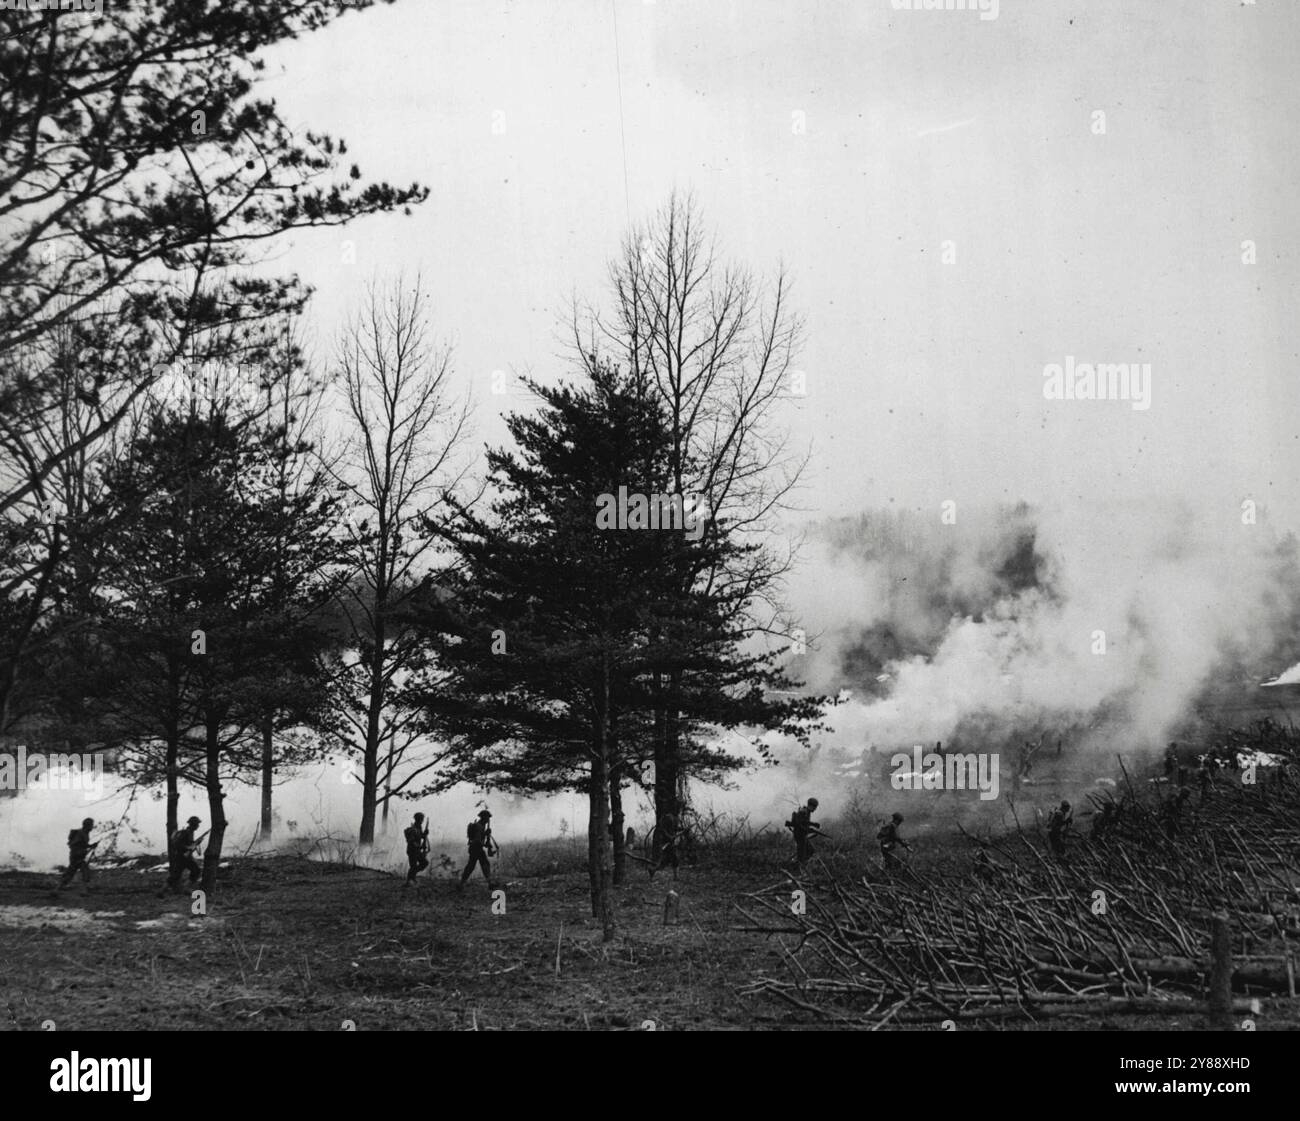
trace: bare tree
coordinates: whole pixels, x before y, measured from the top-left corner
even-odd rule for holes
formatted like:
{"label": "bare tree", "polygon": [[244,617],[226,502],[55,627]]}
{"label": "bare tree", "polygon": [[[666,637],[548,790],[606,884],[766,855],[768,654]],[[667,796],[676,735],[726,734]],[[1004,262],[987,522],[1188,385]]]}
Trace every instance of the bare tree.
{"label": "bare tree", "polygon": [[[765,285],[748,269],[722,261],[691,196],[674,192],[656,215],[630,232],[610,269],[612,310],[575,309],[572,326],[575,354],[590,374],[605,352],[630,371],[645,393],[663,403],[670,429],[669,471],[676,493],[701,499],[711,518],[756,543],[752,552],[729,554],[727,567],[690,575],[712,587],[726,585],[747,614],[750,633],[788,636],[792,628],[779,602],[781,580],[793,560],[794,545],[782,556],[770,548],[776,514],[786,509],[808,456],[791,452],[785,431],[777,424],[778,410],[803,394],[802,373],[792,368],[803,334],[803,319],[790,308],[790,281],[782,270]],[[679,819],[684,764],[677,698],[685,684],[681,666],[665,665],[656,676],[657,703],[653,739],[657,858],[667,821]],[[621,821],[614,822],[616,845],[621,839]]]}
{"label": "bare tree", "polygon": [[439,518],[444,495],[457,493],[467,481],[468,460],[463,454],[470,432],[469,401],[452,393],[450,350],[431,339],[427,298],[417,277],[411,286],[399,279],[369,286],[363,310],[342,332],[337,365],[351,428],[335,472],[351,503],[350,526],[356,575],[341,596],[348,631],[337,672],[338,734],[346,749],[360,756],[362,797],[361,844],[374,842],[377,808],[387,813],[388,802],[439,761],[433,752],[402,768],[409,751],[421,738],[419,709],[402,701],[405,691],[427,684],[435,671],[427,643],[409,627],[406,613],[413,594],[436,563],[437,539],[423,530],[427,520]]}

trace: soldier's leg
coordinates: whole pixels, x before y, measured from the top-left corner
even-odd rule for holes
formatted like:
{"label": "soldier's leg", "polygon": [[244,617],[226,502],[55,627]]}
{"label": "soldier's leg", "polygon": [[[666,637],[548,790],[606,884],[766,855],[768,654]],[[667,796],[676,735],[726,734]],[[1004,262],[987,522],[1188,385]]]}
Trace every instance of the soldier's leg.
{"label": "soldier's leg", "polygon": [[417,854],[408,852],[408,872],[405,883],[409,884],[415,882],[418,872],[417,866],[418,862]]}
{"label": "soldier's leg", "polygon": [[80,865],[81,876],[83,883],[88,885],[91,880],[91,870],[88,860],[83,860]]}
{"label": "soldier's leg", "polygon": [[72,880],[75,876],[79,866],[79,862],[70,859],[68,866],[66,868],[59,885],[59,889],[65,888]]}
{"label": "soldier's leg", "polygon": [[189,882],[191,886],[195,884],[201,879],[202,875],[201,869],[192,857],[187,857],[185,863],[185,870],[187,870],[189,875]]}
{"label": "soldier's leg", "polygon": [[460,879],[461,886],[464,886],[472,874],[477,864],[479,850],[470,847],[468,861],[462,872]]}
{"label": "soldier's leg", "polygon": [[485,878],[491,885],[491,868],[485,850],[480,849],[478,853],[478,859],[479,865],[482,869]]}

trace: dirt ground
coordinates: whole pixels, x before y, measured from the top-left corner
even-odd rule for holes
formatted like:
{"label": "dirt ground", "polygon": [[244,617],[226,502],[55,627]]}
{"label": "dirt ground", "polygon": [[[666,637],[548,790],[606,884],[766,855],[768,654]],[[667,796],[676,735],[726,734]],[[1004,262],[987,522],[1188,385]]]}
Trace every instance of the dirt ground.
{"label": "dirt ground", "polygon": [[[90,889],[79,883],[55,897],[51,875],[0,872],[0,951],[6,966],[0,985],[0,1024],[11,1030],[38,1030],[48,1020],[59,1030],[275,1029],[355,1030],[414,1029],[789,1029],[827,1027],[809,1014],[766,996],[744,996],[742,990],[757,974],[783,974],[784,936],[739,932],[745,921],[735,907],[748,891],[790,892],[777,866],[787,853],[779,838],[743,851],[705,853],[674,882],[636,868],[618,894],[616,939],[604,944],[590,913],[586,875],[563,860],[539,859],[546,873],[510,876],[511,860],[502,867],[505,914],[494,914],[488,887],[480,876],[459,893],[453,872],[438,868],[411,892],[391,873],[288,856],[232,860],[204,916],[192,916],[189,897],[157,898],[162,874],[128,868],[100,869]],[[988,1024],[989,1030],[1198,1029],[1199,1017],[1082,1016]],[[1264,1001],[1258,1029],[1298,1027],[1292,1001]],[[853,875],[871,872],[868,857],[837,855],[810,878]],[[664,925],[665,895],[674,886],[680,895],[679,922]],[[918,851],[919,862],[948,857],[938,838]],[[549,871],[562,862],[573,870]]]}
{"label": "dirt ground", "polygon": [[738,889],[762,888],[773,876],[738,882],[735,874],[687,868],[679,880],[680,922],[664,926],[664,900],[672,880],[638,878],[618,895],[619,936],[606,945],[591,918],[585,876],[573,874],[503,880],[505,914],[493,914],[488,887],[480,876],[461,893],[450,876],[425,880],[411,892],[393,875],[290,858],[233,861],[204,918],[191,916],[189,898],[156,899],[160,878],[125,869],[100,871],[89,890],[77,883],[56,899],[50,891],[51,877],[25,873],[0,874],[0,952],[6,962],[1,1023],[29,1031],[52,1019],[59,1029],[141,1030],[263,1028],[338,1029],[351,1020],[357,1029],[644,1028],[652,1020],[657,1030],[781,1025],[793,1019],[784,1008],[740,999],[736,989],[755,967],[780,965],[777,940],[733,934],[730,895]]}

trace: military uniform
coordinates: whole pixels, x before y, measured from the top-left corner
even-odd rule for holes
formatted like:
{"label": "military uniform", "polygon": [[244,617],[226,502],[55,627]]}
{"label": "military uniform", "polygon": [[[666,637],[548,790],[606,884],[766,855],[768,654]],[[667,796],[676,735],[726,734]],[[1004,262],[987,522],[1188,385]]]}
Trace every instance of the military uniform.
{"label": "military uniform", "polygon": [[68,864],[59,885],[60,889],[67,886],[79,871],[84,883],[89,883],[91,878],[88,858],[92,847],[90,836],[93,825],[83,824],[82,828],[69,831],[68,840],[69,857]]}
{"label": "military uniform", "polygon": [[480,817],[470,824],[467,829],[468,862],[464,869],[460,878],[460,887],[464,886],[477,866],[481,868],[485,877],[491,886],[491,868],[488,857],[495,846],[491,836],[490,815],[485,812]]}
{"label": "military uniform", "polygon": [[183,874],[188,872],[189,885],[194,886],[201,877],[201,871],[193,855],[196,842],[195,834],[199,824],[198,819],[190,819],[186,826],[174,833],[171,842],[170,866],[167,890],[174,892],[180,890],[180,881]]}
{"label": "military uniform", "polygon": [[796,868],[801,868],[810,861],[815,853],[812,838],[816,826],[811,819],[812,809],[808,806],[802,806],[795,811],[787,825],[792,831],[796,847],[795,862]]}
{"label": "military uniform", "polygon": [[901,869],[902,865],[897,855],[897,850],[899,846],[911,847],[901,837],[899,830],[902,820],[901,815],[895,815],[894,819],[887,823],[878,831],[877,838],[879,842],[882,857],[886,871],[891,873]]}
{"label": "military uniform", "polygon": [[428,843],[420,819],[404,830],[408,868],[407,883],[415,883],[419,873],[429,866],[428,854]]}
{"label": "military uniform", "polygon": [[1065,835],[1073,821],[1072,811],[1067,804],[1062,804],[1049,816],[1048,829],[1049,843],[1054,856],[1062,857],[1066,854]]}

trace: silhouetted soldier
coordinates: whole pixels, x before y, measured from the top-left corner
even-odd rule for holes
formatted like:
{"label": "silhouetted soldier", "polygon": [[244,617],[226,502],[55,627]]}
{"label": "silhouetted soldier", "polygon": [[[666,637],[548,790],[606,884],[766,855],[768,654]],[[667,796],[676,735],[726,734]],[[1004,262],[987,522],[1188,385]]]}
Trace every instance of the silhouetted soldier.
{"label": "silhouetted soldier", "polygon": [[481,867],[490,888],[492,884],[489,856],[495,857],[499,850],[492,836],[490,823],[491,813],[485,809],[479,812],[478,819],[468,824],[467,833],[469,859],[460,877],[459,886],[462,890],[476,867]]}
{"label": "silhouetted soldier", "polygon": [[1089,840],[1099,843],[1104,842],[1116,824],[1117,814],[1117,808],[1115,802],[1107,800],[1102,806],[1098,815],[1094,820],[1090,834]]}
{"label": "silhouetted soldier", "polygon": [[424,815],[417,812],[414,816],[412,825],[407,827],[404,832],[409,867],[406,884],[416,883],[418,874],[429,866],[428,854],[429,850],[428,827],[424,824]]}
{"label": "silhouetted soldier", "polygon": [[817,798],[810,798],[805,806],[797,808],[784,826],[792,831],[796,847],[796,851],[793,866],[796,871],[801,870],[812,858],[815,852],[811,838],[815,836],[825,836],[811,819],[819,804]]}
{"label": "silhouetted soldier", "polygon": [[165,892],[179,892],[182,874],[188,872],[189,885],[193,887],[201,877],[201,871],[193,855],[199,839],[195,837],[196,831],[201,822],[197,816],[192,816],[188,820],[185,828],[179,829],[174,833],[170,841],[169,864],[169,874]]}
{"label": "silhouetted soldier", "polygon": [[83,820],[81,828],[69,831],[67,842],[69,853],[68,864],[56,891],[67,887],[79,870],[84,883],[89,884],[91,880],[89,862],[90,853],[99,842],[90,842],[90,835],[94,825],[93,819],[88,818]]}
{"label": "silhouetted soldier", "polygon": [[1213,780],[1211,761],[1208,756],[1201,761],[1198,771],[1198,777],[1200,800],[1202,804],[1206,801],[1212,792]]}
{"label": "silhouetted soldier", "polygon": [[1053,811],[1049,818],[1048,825],[1048,832],[1049,842],[1053,856],[1062,857],[1066,854],[1065,835],[1073,823],[1073,813],[1068,801],[1062,801],[1059,807]]}
{"label": "silhouetted soldier", "polygon": [[1183,820],[1183,811],[1192,793],[1188,788],[1184,787],[1178,790],[1177,794],[1166,801],[1164,808],[1164,823],[1167,836],[1171,839],[1175,838],[1181,831]]}
{"label": "silhouetted soldier", "polygon": [[887,823],[878,831],[877,836],[884,865],[886,871],[892,874],[902,867],[896,852],[900,845],[911,851],[912,846],[901,837],[900,829],[905,817],[896,811]]}

